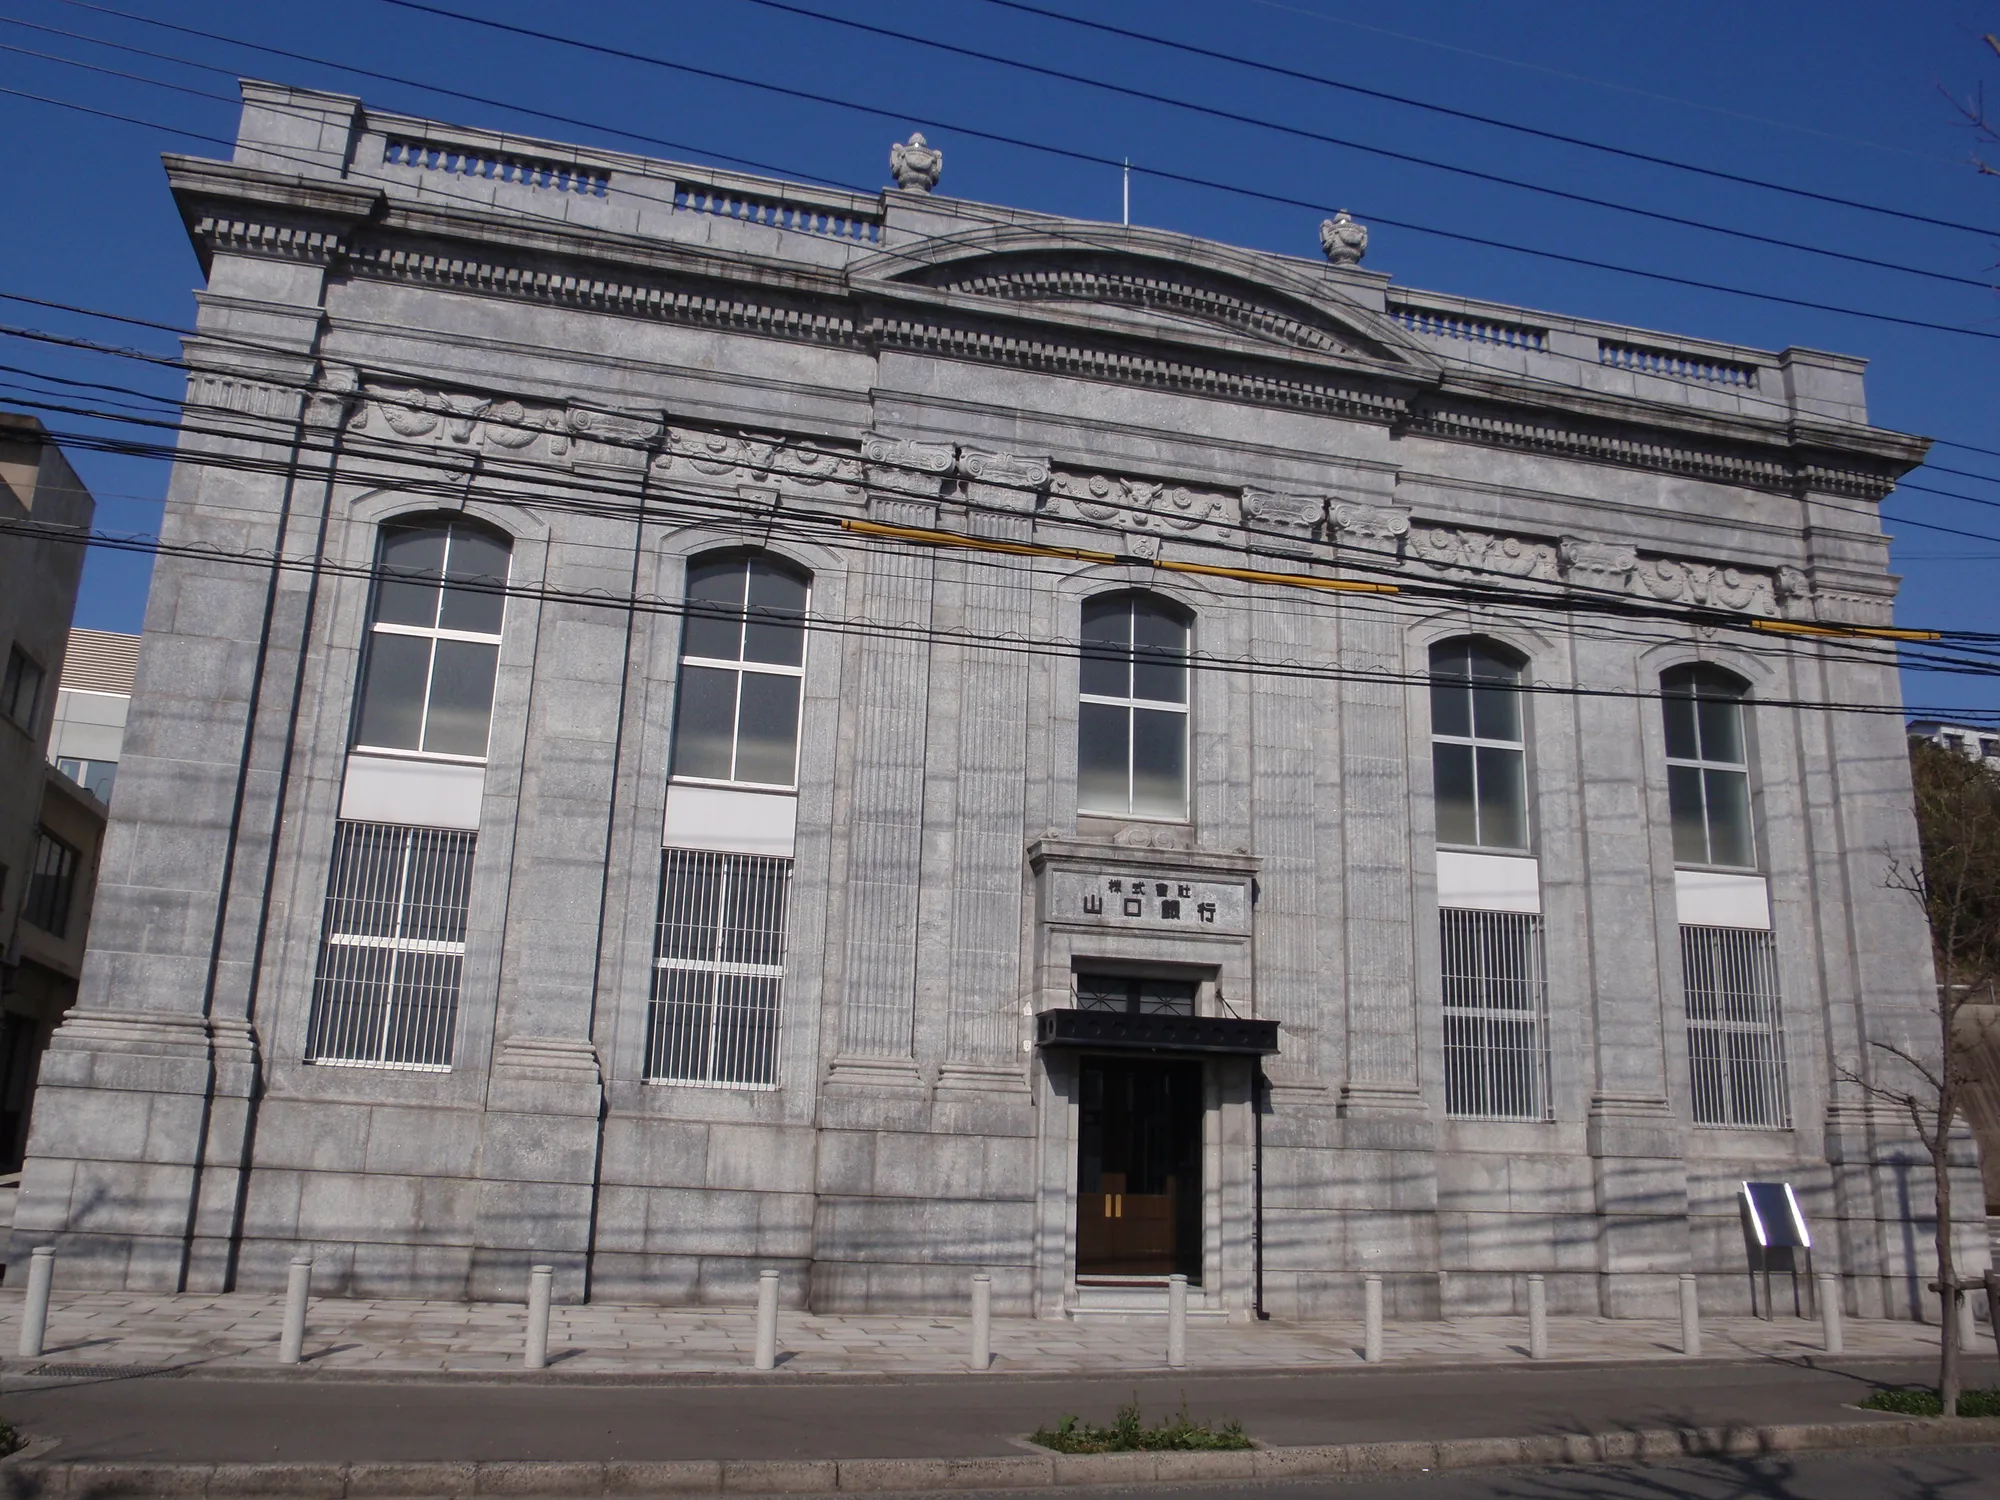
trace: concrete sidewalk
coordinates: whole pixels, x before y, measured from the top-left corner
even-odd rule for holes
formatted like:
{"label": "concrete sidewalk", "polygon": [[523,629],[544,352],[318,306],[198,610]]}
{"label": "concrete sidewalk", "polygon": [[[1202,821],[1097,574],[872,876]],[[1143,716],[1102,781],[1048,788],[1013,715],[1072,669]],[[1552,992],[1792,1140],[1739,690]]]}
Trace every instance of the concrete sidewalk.
{"label": "concrete sidewalk", "polygon": [[[276,1371],[283,1298],[258,1294],[202,1295],[63,1290],[59,1268],[42,1363],[53,1367],[197,1365],[210,1374]],[[526,1309],[517,1305],[326,1298],[310,1303],[304,1370],[325,1374],[488,1374],[521,1369]],[[748,1370],[752,1358],[755,1320],[750,1309],[679,1309],[595,1304],[553,1309],[548,1378],[698,1375]],[[970,1317],[838,1316],[786,1312],[779,1321],[780,1374],[920,1375],[966,1370]],[[1128,1322],[994,1319],[994,1373],[1048,1375],[1156,1371],[1166,1364],[1164,1318]],[[1197,1321],[1189,1325],[1188,1358],[1191,1370],[1339,1368],[1359,1364],[1360,1323],[1238,1324]],[[1527,1328],[1524,1317],[1388,1323],[1384,1343],[1387,1363],[1453,1367],[1525,1363]],[[1557,1361],[1680,1361],[1677,1321],[1559,1317],[1550,1319],[1550,1356]],[[1817,1320],[1719,1317],[1703,1320],[1703,1354],[1723,1358],[1797,1357],[1821,1349]],[[1879,1360],[1935,1357],[1937,1328],[1908,1322],[1848,1319],[1845,1328],[1848,1357]],[[22,1295],[0,1290],[0,1349],[11,1353],[18,1340]],[[1991,1338],[1982,1324],[1973,1352],[1992,1352]],[[8,1358],[5,1369],[20,1374],[25,1362]]]}

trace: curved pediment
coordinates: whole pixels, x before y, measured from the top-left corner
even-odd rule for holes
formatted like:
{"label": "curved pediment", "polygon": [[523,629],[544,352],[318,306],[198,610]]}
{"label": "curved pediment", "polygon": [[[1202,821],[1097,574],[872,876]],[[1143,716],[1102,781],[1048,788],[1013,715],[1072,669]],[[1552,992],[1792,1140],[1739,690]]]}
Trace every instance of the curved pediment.
{"label": "curved pediment", "polygon": [[1215,338],[1236,346],[1369,362],[1418,371],[1433,368],[1434,358],[1385,317],[1344,296],[1324,275],[1269,257],[1146,230],[1112,228],[1101,232],[1102,244],[1082,245],[1037,231],[1011,228],[932,243],[922,251],[879,255],[853,267],[854,280],[904,288],[922,288],[1024,308],[1032,306],[1074,315],[1133,334]]}

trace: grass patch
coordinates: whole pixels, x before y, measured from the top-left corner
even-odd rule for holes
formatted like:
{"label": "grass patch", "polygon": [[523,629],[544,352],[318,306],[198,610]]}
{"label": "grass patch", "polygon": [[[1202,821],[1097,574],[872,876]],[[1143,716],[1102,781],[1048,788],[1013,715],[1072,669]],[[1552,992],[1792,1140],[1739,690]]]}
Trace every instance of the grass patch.
{"label": "grass patch", "polygon": [[1031,1434],[1031,1441],[1061,1453],[1078,1454],[1148,1451],[1250,1450],[1252,1443],[1234,1418],[1218,1426],[1192,1421],[1184,1404],[1177,1417],[1150,1427],[1145,1425],[1137,1401],[1120,1407],[1110,1426],[1096,1426],[1071,1415],[1062,1416],[1054,1428],[1045,1427]]}
{"label": "grass patch", "polygon": [[[1928,1387],[1891,1387],[1876,1391],[1856,1404],[1864,1408],[1913,1416],[1940,1416],[1943,1410],[1938,1390]],[[1967,1417],[2000,1417],[2000,1388],[1962,1389],[1959,1399],[1957,1415]]]}
{"label": "grass patch", "polygon": [[11,1454],[24,1446],[25,1440],[11,1423],[0,1418],[0,1456]]}

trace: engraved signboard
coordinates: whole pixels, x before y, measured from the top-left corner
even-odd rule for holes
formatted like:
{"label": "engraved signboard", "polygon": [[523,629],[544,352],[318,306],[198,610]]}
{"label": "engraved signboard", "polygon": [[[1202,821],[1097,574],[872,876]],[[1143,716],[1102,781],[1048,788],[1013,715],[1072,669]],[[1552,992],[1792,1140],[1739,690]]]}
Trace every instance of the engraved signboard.
{"label": "engraved signboard", "polygon": [[1048,871],[1048,919],[1055,922],[1078,923],[1124,929],[1243,936],[1249,931],[1249,895],[1247,881],[1205,879],[1191,872],[1139,866],[1120,872],[1103,869],[1053,868]]}

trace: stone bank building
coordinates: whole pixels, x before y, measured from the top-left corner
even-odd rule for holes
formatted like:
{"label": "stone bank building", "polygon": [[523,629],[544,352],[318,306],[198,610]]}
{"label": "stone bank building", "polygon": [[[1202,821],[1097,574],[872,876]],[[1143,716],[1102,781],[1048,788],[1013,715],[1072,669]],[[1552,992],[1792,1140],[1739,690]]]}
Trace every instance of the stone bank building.
{"label": "stone bank building", "polygon": [[1341,217],[1300,258],[942,197],[934,149],[897,147],[894,188],[862,196],[380,113],[344,96],[249,83],[234,158],[166,160],[204,277],[190,384],[80,1002],[46,1054],[13,1244],[58,1243],[67,1279],[130,1287],[270,1287],[309,1248],[318,1285],[359,1295],[514,1298],[544,1260],[565,1299],[740,1304],[764,1266],[816,1310],[957,1309],[983,1269],[1004,1311],[1052,1318],[1158,1307],[1177,1270],[1210,1316],[1351,1316],[1371,1271],[1405,1318],[1512,1309],[1535,1271],[1560,1310],[1660,1314],[1691,1269],[1714,1307],[1747,1303],[1734,1191],[1745,1176],[1792,1181],[1855,1313],[1915,1317],[1924,1307],[1921,1150],[1842,1071],[1873,1068],[1871,1041],[1935,1038],[1926,931],[1883,872],[1914,840],[1894,656],[1879,638],[1895,592],[1876,506],[1925,444],[1868,425],[1860,360],[1796,348],[1772,354],[1405,289],[1358,263],[1366,232]]}

